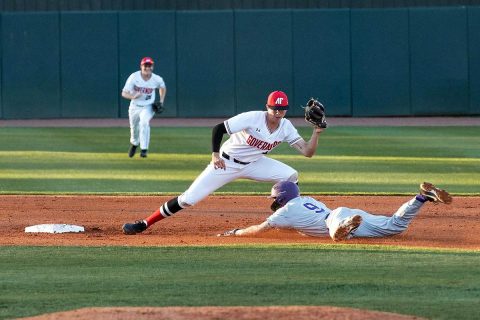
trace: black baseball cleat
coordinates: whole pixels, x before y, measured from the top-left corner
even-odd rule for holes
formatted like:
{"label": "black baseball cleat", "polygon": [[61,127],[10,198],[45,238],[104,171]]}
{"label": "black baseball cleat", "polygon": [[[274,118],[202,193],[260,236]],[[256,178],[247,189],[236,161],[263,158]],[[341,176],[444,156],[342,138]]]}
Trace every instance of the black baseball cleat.
{"label": "black baseball cleat", "polygon": [[138,233],[140,233],[146,230],[147,228],[147,226],[145,222],[140,220],[138,220],[134,223],[127,223],[123,225],[122,229],[124,234],[129,235],[134,235]]}
{"label": "black baseball cleat", "polygon": [[140,157],[146,158],[147,156],[147,150],[146,149],[142,149],[140,155]]}
{"label": "black baseball cleat", "polygon": [[436,187],[431,183],[427,182],[423,182],[420,186],[420,194],[424,196],[428,201],[436,203],[442,202],[440,203],[448,204],[452,203],[452,198],[448,192],[442,189],[440,189]]}
{"label": "black baseball cleat", "polygon": [[129,149],[128,155],[130,158],[134,156],[136,152],[136,150],[138,146],[132,145],[131,145]]}

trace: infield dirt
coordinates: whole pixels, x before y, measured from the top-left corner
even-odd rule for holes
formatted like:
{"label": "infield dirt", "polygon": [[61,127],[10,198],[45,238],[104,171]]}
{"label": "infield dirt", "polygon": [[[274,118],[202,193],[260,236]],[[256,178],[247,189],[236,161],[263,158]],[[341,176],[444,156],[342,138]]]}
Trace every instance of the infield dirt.
{"label": "infield dirt", "polygon": [[[270,213],[270,200],[263,196],[211,196],[194,207],[186,209],[171,217],[159,222],[140,235],[130,236],[122,234],[121,229],[123,223],[145,218],[171,197],[157,196],[29,196],[4,195],[0,197],[0,245],[69,245],[92,246],[107,245],[150,246],[177,245],[209,245],[266,243],[271,244],[296,244],[333,243],[330,238],[315,238],[303,236],[293,231],[282,231],[274,230],[257,237],[216,237],[216,234],[235,228],[240,228],[263,222]],[[477,211],[480,206],[480,197],[454,197],[453,203],[449,205],[427,203],[405,232],[397,236],[373,239],[350,239],[347,244],[372,244],[445,248],[480,249],[480,216]],[[407,196],[315,196],[331,209],[341,206],[362,209],[372,213],[390,215],[396,211],[399,206],[411,198]],[[27,226],[46,223],[64,223],[85,226],[85,233],[75,234],[27,234],[23,231]]]}

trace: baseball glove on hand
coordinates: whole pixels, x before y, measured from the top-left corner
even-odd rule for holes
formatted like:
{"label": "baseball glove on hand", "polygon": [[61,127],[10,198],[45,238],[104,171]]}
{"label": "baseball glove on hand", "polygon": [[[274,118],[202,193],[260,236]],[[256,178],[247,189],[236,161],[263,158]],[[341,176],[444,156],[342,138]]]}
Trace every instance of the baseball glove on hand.
{"label": "baseball glove on hand", "polygon": [[165,109],[163,106],[163,103],[159,101],[152,103],[152,108],[156,115],[157,114],[161,114]]}
{"label": "baseball glove on hand", "polygon": [[325,128],[327,127],[327,123],[325,115],[325,107],[317,100],[313,98],[311,98],[307,103],[306,107],[304,107],[305,111],[305,120],[310,123],[317,127],[321,128]]}

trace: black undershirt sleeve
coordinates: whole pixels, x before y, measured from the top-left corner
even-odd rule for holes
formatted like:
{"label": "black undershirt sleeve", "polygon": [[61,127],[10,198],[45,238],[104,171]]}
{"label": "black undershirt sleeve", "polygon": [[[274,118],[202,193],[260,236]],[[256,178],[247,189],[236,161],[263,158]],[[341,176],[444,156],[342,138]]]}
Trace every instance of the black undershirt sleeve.
{"label": "black undershirt sleeve", "polygon": [[225,126],[223,122],[214,127],[212,130],[212,152],[219,152],[223,136],[227,131]]}

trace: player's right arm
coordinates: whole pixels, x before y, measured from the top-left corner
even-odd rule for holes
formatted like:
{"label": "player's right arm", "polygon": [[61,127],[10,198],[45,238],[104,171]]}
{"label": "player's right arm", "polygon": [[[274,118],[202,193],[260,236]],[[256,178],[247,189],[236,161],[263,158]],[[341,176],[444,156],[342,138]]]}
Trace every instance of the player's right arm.
{"label": "player's right arm", "polygon": [[237,230],[235,233],[236,236],[245,236],[258,234],[268,230],[272,228],[267,221],[265,221],[262,223],[257,225],[253,225],[249,227],[242,229]]}
{"label": "player's right arm", "polygon": [[123,88],[121,93],[122,97],[129,100],[133,100],[139,97],[142,94],[139,92],[135,92],[133,82],[134,74],[133,74],[131,75],[130,75],[125,84],[124,88]]}
{"label": "player's right arm", "polygon": [[235,116],[215,126],[212,131],[212,164],[214,165],[214,169],[226,169],[226,164],[219,152],[224,133],[231,135],[244,129],[248,127],[258,112],[246,112]]}
{"label": "player's right arm", "polygon": [[140,92],[136,92],[133,94],[129,93],[131,92],[126,91],[122,91],[122,97],[123,97],[129,100],[133,100],[139,97],[141,94]]}
{"label": "player's right arm", "polygon": [[227,131],[224,123],[220,123],[215,126],[212,130],[212,161],[211,161],[214,167],[214,169],[221,169],[225,170],[226,169],[226,165],[224,161],[221,157],[219,151],[220,151],[220,147],[223,137],[223,135],[228,132]]}
{"label": "player's right arm", "polygon": [[273,228],[282,229],[289,229],[293,228],[292,221],[292,217],[288,218],[289,214],[285,207],[281,207],[283,208],[278,209],[263,222],[257,225],[253,225],[243,229],[235,229],[227,231],[223,234],[219,234],[216,236],[249,236],[256,235],[260,233],[264,232]]}
{"label": "player's right arm", "polygon": [[217,236],[247,236],[259,234],[272,228],[266,220],[262,223],[257,225],[253,225],[243,229],[235,229],[227,231],[226,232],[222,234],[218,234]]}

